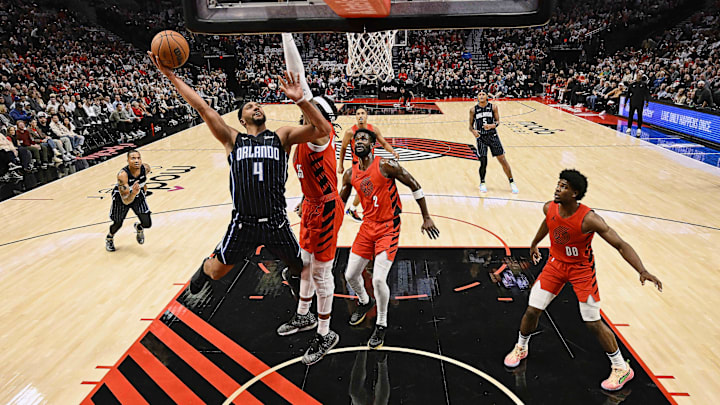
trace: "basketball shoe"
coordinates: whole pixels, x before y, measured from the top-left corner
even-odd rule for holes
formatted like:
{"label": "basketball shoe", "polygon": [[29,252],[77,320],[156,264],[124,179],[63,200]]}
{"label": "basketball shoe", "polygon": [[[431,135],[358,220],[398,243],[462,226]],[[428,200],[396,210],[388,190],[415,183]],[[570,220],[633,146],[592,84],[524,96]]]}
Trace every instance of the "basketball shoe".
{"label": "basketball shoe", "polygon": [[513,350],[506,356],[504,360],[504,364],[506,367],[513,368],[518,366],[522,360],[528,356],[528,352],[527,348],[524,348],[517,344],[516,344]]}
{"label": "basketball shoe", "polygon": [[282,336],[286,336],[294,334],[300,332],[310,330],[316,327],[318,323],[316,318],[314,314],[310,312],[304,315],[299,314],[296,312],[291,319],[287,322],[278,327],[277,331],[278,335]]}
{"label": "basketball shoe", "polygon": [[330,350],[338,344],[340,339],[338,334],[331,330],[324,336],[317,333],[310,342],[310,347],[307,349],[302,358],[302,363],[306,365],[311,365],[316,363],[322,359]]}
{"label": "basketball shoe", "polygon": [[617,391],[622,389],[626,383],[634,378],[634,373],[633,369],[629,365],[629,361],[626,361],[627,365],[627,369],[623,369],[618,367],[612,367],[611,373],[609,377],[601,383],[601,387],[606,390],[611,391]]}

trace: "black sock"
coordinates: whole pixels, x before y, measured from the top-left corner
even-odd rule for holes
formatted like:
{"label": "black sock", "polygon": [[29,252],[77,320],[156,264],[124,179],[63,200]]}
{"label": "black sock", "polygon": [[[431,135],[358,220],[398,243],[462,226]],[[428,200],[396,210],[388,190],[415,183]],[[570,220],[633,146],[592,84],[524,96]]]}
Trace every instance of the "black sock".
{"label": "black sock", "polygon": [[106,239],[107,238],[111,239],[115,236],[109,233],[106,235]]}
{"label": "black sock", "polygon": [[514,181],[514,180],[511,176],[509,179],[510,184],[511,183],[515,182]]}

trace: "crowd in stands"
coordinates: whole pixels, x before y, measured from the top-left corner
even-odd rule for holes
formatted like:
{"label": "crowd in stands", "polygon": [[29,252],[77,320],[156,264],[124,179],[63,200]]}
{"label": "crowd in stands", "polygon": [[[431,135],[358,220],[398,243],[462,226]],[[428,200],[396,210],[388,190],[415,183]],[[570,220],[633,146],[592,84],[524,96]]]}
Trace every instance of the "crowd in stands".
{"label": "crowd in stands", "polygon": [[[5,0],[0,0],[0,44],[0,142],[0,179],[4,182],[20,180],[26,176],[54,167],[58,176],[67,171],[68,167],[82,168],[95,161],[82,157],[107,146],[123,142],[148,142],[151,135],[166,135],[186,126],[194,119],[192,111],[169,83],[158,79],[158,74],[144,52],[121,40],[105,29],[79,19],[71,12]],[[184,68],[180,73],[187,77],[209,103],[218,109],[228,111],[234,98],[226,89],[225,76],[220,70],[202,70],[195,74]]]}
{"label": "crowd in stands", "polygon": [[[31,4],[0,0],[0,93],[0,139],[0,176],[6,180],[53,165],[67,165],[91,151],[113,143],[141,139],[153,132],[168,133],[193,119],[192,112],[169,84],[159,78],[141,48],[160,29],[177,29],[187,37],[192,50],[207,55],[231,55],[235,60],[232,69],[209,69],[197,63],[179,71],[212,106],[227,112],[234,104],[235,97],[268,103],[285,101],[276,79],[284,65],[280,35],[216,36],[195,35],[183,30],[181,9],[171,1],[136,0],[144,11],[135,11],[99,1],[96,5],[100,27],[64,10],[40,9]],[[681,0],[565,0],[549,24],[538,28],[437,31],[407,31],[407,42],[395,48],[394,63],[397,82],[416,97],[437,98],[474,97],[480,89],[495,97],[520,98],[545,94],[567,104],[582,104],[599,111],[615,112],[628,83],[638,80],[645,81],[655,99],[695,108],[714,109],[720,102],[720,1],[712,0],[689,18],[659,34],[650,36],[638,47],[629,47],[607,55],[586,45],[603,32],[620,31],[656,20],[685,2]],[[361,77],[350,77],[344,72],[348,60],[345,34],[294,34],[307,68],[308,81],[314,94],[325,94],[341,102],[359,96],[377,94],[377,85]],[[579,57],[570,62],[553,59],[553,50],[574,47],[582,50]]]}

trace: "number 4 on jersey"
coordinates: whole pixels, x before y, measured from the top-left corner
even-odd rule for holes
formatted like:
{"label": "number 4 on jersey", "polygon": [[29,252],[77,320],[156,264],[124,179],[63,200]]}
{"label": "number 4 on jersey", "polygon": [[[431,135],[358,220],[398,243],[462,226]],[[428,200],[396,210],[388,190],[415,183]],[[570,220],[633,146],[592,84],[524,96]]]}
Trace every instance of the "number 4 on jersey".
{"label": "number 4 on jersey", "polygon": [[253,175],[257,175],[258,177],[258,181],[262,182],[263,180],[263,163],[261,162],[254,162],[253,167]]}

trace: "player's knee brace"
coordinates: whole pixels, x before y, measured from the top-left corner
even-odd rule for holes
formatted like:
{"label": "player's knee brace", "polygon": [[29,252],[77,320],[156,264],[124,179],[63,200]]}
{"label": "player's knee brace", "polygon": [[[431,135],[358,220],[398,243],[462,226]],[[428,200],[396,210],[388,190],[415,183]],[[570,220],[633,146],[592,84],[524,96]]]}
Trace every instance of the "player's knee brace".
{"label": "player's knee brace", "polygon": [[586,302],[579,302],[579,306],[582,319],[586,322],[590,322],[597,321],[601,319],[600,310],[600,304],[594,300],[592,296],[589,296]]}
{"label": "player's knee brace", "polygon": [[312,268],[312,275],[316,290],[317,295],[321,297],[327,297],[332,295],[334,291],[334,282],[332,272],[333,261],[322,262],[314,260]]}
{"label": "player's knee brace", "polygon": [[307,267],[311,265],[312,255],[312,254],[308,252],[303,249],[300,249],[301,258],[303,265],[303,267]]}
{"label": "player's knee brace", "polygon": [[529,306],[539,309],[544,311],[550,303],[555,297],[555,295],[541,288],[541,282],[537,281],[531,289],[529,298],[528,302]]}
{"label": "player's knee brace", "polygon": [[120,221],[115,221],[111,224],[109,232],[112,235],[114,235],[121,227],[124,221],[122,220]]}
{"label": "player's knee brace", "polygon": [[480,170],[484,170],[486,169],[488,164],[488,160],[487,156],[481,156],[483,157],[479,157],[480,163]]}
{"label": "player's knee brace", "polygon": [[382,288],[387,285],[387,277],[392,266],[393,262],[387,259],[387,252],[383,252],[375,258],[373,269],[373,277],[372,281],[375,289]]}
{"label": "player's knee brace", "polygon": [[347,280],[354,279],[360,275],[367,264],[369,260],[365,259],[358,255],[351,252],[348,261],[348,265],[345,272],[345,276]]}

